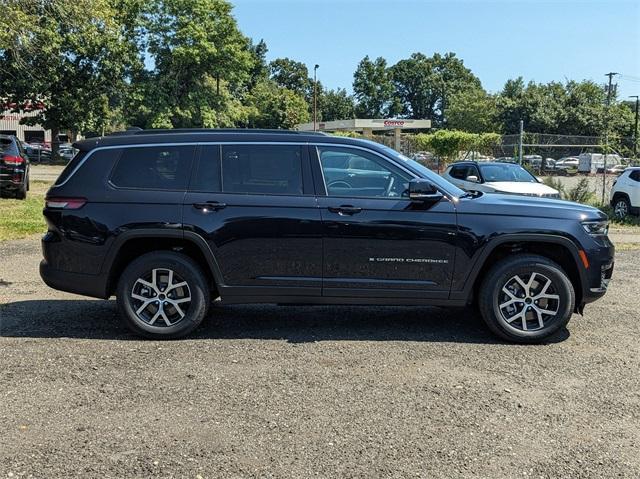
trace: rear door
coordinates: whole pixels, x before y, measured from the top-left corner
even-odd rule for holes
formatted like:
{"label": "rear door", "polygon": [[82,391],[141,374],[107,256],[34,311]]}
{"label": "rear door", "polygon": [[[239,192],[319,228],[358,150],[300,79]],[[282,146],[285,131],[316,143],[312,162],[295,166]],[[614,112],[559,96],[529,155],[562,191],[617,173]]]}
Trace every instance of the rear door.
{"label": "rear door", "polygon": [[[373,151],[352,147],[319,145],[312,149],[316,174],[322,181],[317,187],[327,193],[318,197],[324,232],[323,296],[410,298],[448,298],[453,269],[457,226],[454,205],[446,199],[431,205],[412,202],[408,197],[408,184],[413,175]],[[359,176],[349,177],[349,171],[344,171],[342,179],[335,176],[336,156],[343,156],[346,163],[358,164]]]}
{"label": "rear door", "polygon": [[321,219],[313,189],[307,146],[302,144],[281,143],[277,144],[242,143],[238,144],[204,144],[200,146],[199,159],[191,179],[190,190],[185,197],[183,215],[185,233],[196,233],[206,240],[215,257],[224,285],[220,294],[231,296],[235,295],[272,296],[277,295],[317,296],[321,295],[322,275],[322,228]]}

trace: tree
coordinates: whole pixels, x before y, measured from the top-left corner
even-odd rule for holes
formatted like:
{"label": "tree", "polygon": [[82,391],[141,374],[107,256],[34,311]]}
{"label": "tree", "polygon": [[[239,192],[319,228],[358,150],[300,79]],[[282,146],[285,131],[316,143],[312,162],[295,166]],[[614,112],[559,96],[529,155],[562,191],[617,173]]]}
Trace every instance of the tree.
{"label": "tree", "polygon": [[376,118],[392,116],[399,112],[394,96],[394,89],[385,59],[380,57],[373,61],[366,55],[360,62],[354,74],[354,80],[353,84],[354,94],[357,102],[356,109],[357,115],[368,118]]}
{"label": "tree", "polygon": [[320,108],[320,116],[323,121],[327,121],[349,119],[355,118],[355,103],[353,97],[349,95],[345,89],[339,89],[333,90],[329,90],[323,93],[319,98]]}
{"label": "tree", "polygon": [[398,96],[402,105],[402,114],[411,118],[422,119],[431,119],[436,126],[443,126],[445,122],[445,113],[450,97],[466,90],[482,88],[479,79],[452,53],[448,53],[443,56],[437,53],[430,58],[421,53],[413,53],[409,59],[402,60],[390,68],[390,73]]}
{"label": "tree", "polygon": [[127,21],[137,22],[139,18],[139,3],[135,0],[119,2],[112,0],[44,0],[39,2],[11,0],[4,13],[6,17],[28,22],[22,25],[14,23],[13,27],[24,33],[11,38],[2,38],[0,45],[0,96],[10,104],[16,112],[37,104],[44,104],[45,110],[36,110],[36,114],[23,120],[27,124],[39,124],[52,131],[54,154],[58,151],[56,139],[60,130],[103,130],[109,127],[109,122],[121,120],[107,112],[117,111],[119,95],[126,87],[126,78],[141,60],[131,33],[135,26],[126,24]]}
{"label": "tree", "polygon": [[249,112],[248,126],[252,128],[273,128],[292,129],[301,123],[308,122],[310,117],[307,103],[301,93],[279,87],[273,80],[267,80],[256,85],[247,100]]}
{"label": "tree", "polygon": [[272,80],[281,88],[285,88],[301,95],[308,95],[311,87],[312,89],[312,82],[309,78],[309,73],[307,67],[303,63],[291,60],[288,58],[279,58],[272,61],[269,65]]}
{"label": "tree", "polygon": [[476,133],[499,131],[499,125],[497,120],[498,112],[496,106],[495,98],[487,93],[481,88],[475,88],[458,92],[451,96],[446,109],[445,113],[447,120],[447,127],[449,128]]}
{"label": "tree", "polygon": [[148,50],[155,62],[155,69],[143,87],[145,102],[144,110],[148,111],[147,126],[184,127],[216,127],[233,126],[247,121],[247,117],[237,92],[243,90],[242,86],[249,83],[256,64],[248,39],[241,34],[231,13],[232,5],[224,0],[153,0],[148,18]]}

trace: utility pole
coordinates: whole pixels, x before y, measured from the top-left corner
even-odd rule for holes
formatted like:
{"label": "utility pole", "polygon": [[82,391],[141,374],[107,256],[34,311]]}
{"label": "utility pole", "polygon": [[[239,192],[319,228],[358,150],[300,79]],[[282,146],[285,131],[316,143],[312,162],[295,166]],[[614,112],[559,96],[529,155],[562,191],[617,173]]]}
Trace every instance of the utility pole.
{"label": "utility pole", "polygon": [[520,120],[519,125],[519,135],[518,152],[518,156],[519,164],[522,165],[523,147],[523,136],[524,132],[523,125],[523,120]]}
{"label": "utility pole", "polygon": [[611,72],[605,75],[609,78],[608,82],[607,93],[607,100],[605,112],[605,130],[604,145],[603,168],[602,197],[602,203],[605,204],[606,174],[607,159],[608,149],[608,131],[609,111],[611,99],[612,87],[612,77],[619,74],[615,72]]}
{"label": "utility pole", "polygon": [[633,153],[634,157],[634,161],[637,161],[638,131],[638,126],[639,104],[639,95],[633,95],[628,98],[636,98],[635,105],[635,122],[633,138],[634,140]]}
{"label": "utility pole", "polygon": [[314,67],[314,110],[313,114],[314,118],[314,125],[313,130],[316,131],[317,129],[317,73],[316,73],[319,66],[317,63]]}

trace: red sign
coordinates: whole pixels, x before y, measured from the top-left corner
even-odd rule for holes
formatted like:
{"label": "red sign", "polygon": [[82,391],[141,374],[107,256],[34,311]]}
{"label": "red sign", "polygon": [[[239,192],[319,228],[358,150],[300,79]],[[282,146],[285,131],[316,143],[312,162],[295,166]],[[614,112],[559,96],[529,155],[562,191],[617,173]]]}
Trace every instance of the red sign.
{"label": "red sign", "polygon": [[384,122],[384,126],[387,127],[400,127],[404,126],[405,122],[401,120],[385,120]]}

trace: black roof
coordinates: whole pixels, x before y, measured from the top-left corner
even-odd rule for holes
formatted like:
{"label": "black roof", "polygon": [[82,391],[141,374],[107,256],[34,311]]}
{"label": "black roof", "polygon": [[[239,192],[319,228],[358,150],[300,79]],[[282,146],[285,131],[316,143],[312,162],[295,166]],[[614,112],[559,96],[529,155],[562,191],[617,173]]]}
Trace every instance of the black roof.
{"label": "black roof", "polygon": [[147,143],[198,142],[216,141],[227,142],[250,142],[254,141],[277,142],[325,142],[351,144],[358,144],[363,140],[327,135],[321,132],[308,132],[288,130],[236,129],[166,129],[144,130],[133,129],[106,136],[86,139],[74,143],[74,147],[83,151],[87,151],[98,147],[143,144]]}

